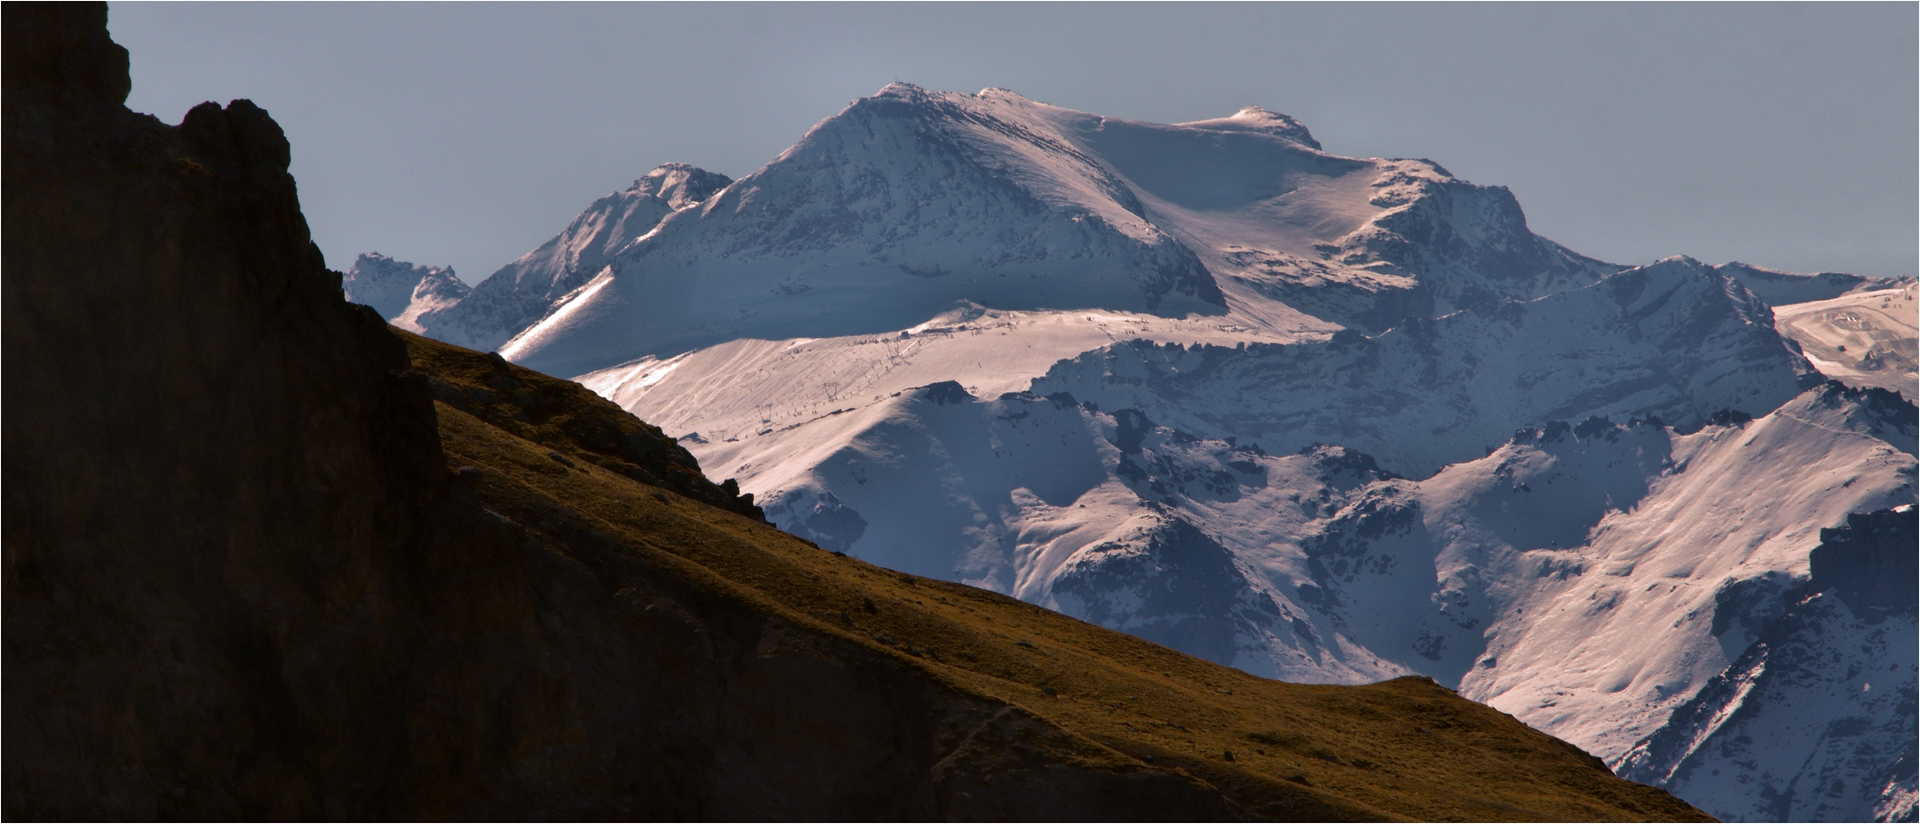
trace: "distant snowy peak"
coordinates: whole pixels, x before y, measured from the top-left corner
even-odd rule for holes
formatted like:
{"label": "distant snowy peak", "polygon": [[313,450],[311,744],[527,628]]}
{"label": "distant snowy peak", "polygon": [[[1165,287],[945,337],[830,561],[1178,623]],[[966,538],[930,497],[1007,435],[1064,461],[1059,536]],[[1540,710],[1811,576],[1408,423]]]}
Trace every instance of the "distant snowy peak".
{"label": "distant snowy peak", "polygon": [[1848,292],[1898,287],[1903,282],[1911,283],[1911,278],[1894,279],[1874,278],[1835,272],[1804,274],[1765,268],[1735,261],[1715,268],[1731,277],[1773,306],[1832,299]]}
{"label": "distant snowy peak", "polygon": [[343,276],[342,288],[347,300],[373,307],[385,320],[412,331],[421,331],[416,321],[420,314],[455,304],[469,295],[470,287],[458,279],[451,267],[420,266],[376,253],[361,254]]}
{"label": "distant snowy peak", "polygon": [[[462,314],[487,315],[472,346],[515,336],[502,352],[523,364],[558,374],[581,374],[647,356],[666,357],[733,339],[847,336],[907,328],[964,301],[1003,310],[1107,310],[1173,317],[1230,315],[1234,325],[1292,333],[1348,327],[1371,333],[1490,300],[1527,299],[1584,286],[1623,268],[1578,255],[1533,234],[1510,191],[1461,181],[1431,161],[1346,158],[1328,154],[1297,119],[1252,105],[1226,117],[1169,125],[1109,118],[1041,103],[1000,88],[962,95],[895,82],[819,123],[768,165],[729,186],[669,166],[581,216],[592,228],[620,223],[619,244],[596,241],[588,255],[573,230],[483,284]],[[612,214],[641,194],[661,201],[631,227]],[[606,282],[590,283],[603,264],[612,264]],[[515,311],[490,309],[510,294]]]}
{"label": "distant snowy peak", "polygon": [[620,256],[609,283],[587,290],[513,343],[507,356],[546,372],[576,374],[646,355],[669,355],[736,338],[826,337],[904,329],[964,300],[999,309],[1107,309],[1177,316],[1226,312],[1220,288],[1194,252],[1145,217],[1143,203],[1103,160],[1078,143],[1064,125],[1091,117],[995,91],[974,95],[933,92],[895,83],[818,124],[774,161],[719,193],[700,209],[681,213]]}
{"label": "distant snowy peak", "polygon": [[636,181],[627,193],[660,200],[673,210],[680,210],[701,203],[731,183],[731,178],[684,163],[666,163]]}
{"label": "distant snowy peak", "polygon": [[491,275],[473,289],[472,296],[458,305],[422,316],[427,335],[480,350],[493,350],[548,313],[555,303],[600,272],[614,254],[649,233],[669,214],[695,206],[732,182],[728,177],[679,162],[660,166],[639,179],[629,189],[602,197],[580,214],[560,234]]}
{"label": "distant snowy peak", "polygon": [[1322,150],[1321,144],[1312,137],[1306,126],[1291,117],[1256,106],[1247,106],[1228,117],[1182,123],[1177,126],[1219,131],[1253,131],[1277,136],[1317,150]]}

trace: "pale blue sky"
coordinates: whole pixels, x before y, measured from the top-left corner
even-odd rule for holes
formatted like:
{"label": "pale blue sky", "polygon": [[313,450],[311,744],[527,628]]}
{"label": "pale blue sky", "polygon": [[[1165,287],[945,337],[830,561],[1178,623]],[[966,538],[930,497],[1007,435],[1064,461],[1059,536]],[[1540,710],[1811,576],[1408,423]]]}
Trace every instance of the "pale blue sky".
{"label": "pale blue sky", "polygon": [[1810,4],[912,4],[112,3],[110,30],[132,53],[132,107],[174,123],[196,102],[247,97],[266,108],[289,134],[304,210],[331,267],[344,268],[363,250],[444,266],[475,282],[560,230],[582,207],[665,161],[684,161],[739,177],[770,160],[814,123],[896,79],[951,92],[1004,86],[1037,100],[1114,117],[1173,122],[1219,117],[1251,104],[1299,117],[1334,154],[1429,157],[1467,180],[1512,187],[1536,231],[1586,254],[1630,265],[1677,253],[1799,270],[1911,276],[1920,252],[1920,4]]}

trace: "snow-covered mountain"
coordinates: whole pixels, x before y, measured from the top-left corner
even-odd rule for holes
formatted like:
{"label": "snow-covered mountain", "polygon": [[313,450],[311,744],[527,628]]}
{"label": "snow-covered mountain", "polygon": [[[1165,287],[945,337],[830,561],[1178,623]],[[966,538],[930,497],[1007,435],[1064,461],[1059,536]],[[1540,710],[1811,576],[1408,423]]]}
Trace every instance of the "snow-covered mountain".
{"label": "snow-covered mountain", "polygon": [[1903,287],[1852,291],[1834,298],[1780,306],[1774,310],[1775,326],[1798,343],[1811,364],[1828,376],[1856,386],[1877,386],[1910,395],[1920,382],[1920,305],[1920,285],[1909,279]]}
{"label": "snow-covered mountain", "polygon": [[[1643,421],[1554,423],[1523,432],[1492,452],[1419,481],[1394,477],[1361,452],[1323,445],[1276,457],[1255,444],[1197,438],[1128,409],[1106,411],[1063,394],[977,398],[945,382],[805,422],[783,433],[814,450],[782,465],[771,435],[697,446],[713,469],[744,472],[749,489],[779,479],[768,516],[819,544],[908,571],[959,578],[1264,675],[1294,680],[1352,682],[1423,672],[1615,762],[1670,726],[1669,717],[1726,676],[1782,607],[1781,594],[1805,577],[1822,525],[1914,498],[1914,408],[1894,395],[1824,383],[1755,421],[1729,413],[1689,434]],[[1898,751],[1901,737],[1886,732],[1871,742],[1878,751]],[[1838,779],[1859,786],[1882,762]],[[1703,791],[1687,797],[1730,810]]]}
{"label": "snow-covered mountain", "polygon": [[649,233],[668,215],[695,206],[732,182],[725,176],[685,164],[673,163],[660,166],[634,182],[627,190],[610,194],[594,202],[561,233],[477,284],[465,300],[419,314],[424,334],[470,348],[493,350],[549,313],[554,304],[601,271],[613,255]]}
{"label": "snow-covered mountain", "polygon": [[372,307],[390,323],[410,331],[422,332],[419,322],[421,315],[456,305],[470,294],[470,288],[456,276],[451,267],[419,266],[376,253],[362,253],[342,277],[342,290],[347,300]]}
{"label": "snow-covered mountain", "polygon": [[[734,476],[784,529],[890,567],[977,584],[1266,676],[1352,683],[1416,672],[1432,676],[1724,816],[1914,817],[1913,762],[1880,757],[1912,750],[1913,676],[1873,684],[1894,697],[1867,707],[1836,673],[1786,663],[1912,642],[1912,611],[1871,620],[1811,562],[1825,529],[1915,500],[1915,409],[1907,397],[1833,383],[1775,323],[1773,300],[1864,294],[1862,279],[1669,259],[1637,268],[1592,261],[1532,234],[1511,192],[1458,180],[1432,161],[1347,158],[1325,152],[1298,121],[1256,108],[1188,125],[1140,124],[1057,108],[1001,90],[949,95],[896,84],[822,122],[779,158],[741,180],[645,212],[611,197],[455,307],[421,317],[429,333],[480,346],[436,318],[475,317],[508,358],[576,379],[675,435],[718,477]],[[1865,721],[1765,763],[1740,755],[1743,739],[1787,741],[1816,717]],[[1758,785],[1797,801],[1754,805]],[[1803,699],[1820,705],[1811,715],[1777,709]]]}
{"label": "snow-covered mountain", "polygon": [[998,310],[1104,310],[1162,317],[1215,316],[1232,325],[1291,332],[1329,333],[1343,326],[1372,330],[1495,297],[1524,298],[1585,285],[1620,268],[1584,258],[1531,234],[1510,192],[1459,181],[1431,162],[1344,158],[1322,152],[1303,126],[1289,118],[1250,107],[1228,118],[1172,126],[1116,120],[1054,107],[993,88],[976,95],[936,93],[896,83],[818,124],[790,150],[701,206],[675,215],[501,352],[536,369],[575,374],[646,356],[663,357],[739,338],[839,337],[904,330],[963,300]]}

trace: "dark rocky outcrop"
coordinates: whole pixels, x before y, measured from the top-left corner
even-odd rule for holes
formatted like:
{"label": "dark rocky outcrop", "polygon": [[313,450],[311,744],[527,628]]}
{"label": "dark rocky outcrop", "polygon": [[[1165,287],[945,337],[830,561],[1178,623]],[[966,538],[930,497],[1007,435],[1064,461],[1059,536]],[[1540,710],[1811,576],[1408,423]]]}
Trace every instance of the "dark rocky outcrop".
{"label": "dark rocky outcrop", "polygon": [[1821,545],[1812,550],[1809,560],[1812,585],[1834,591],[1859,616],[1872,624],[1896,614],[1914,614],[1917,602],[1914,582],[1920,575],[1920,555],[1916,551],[1917,508],[1910,504],[1886,510],[1849,514],[1846,526],[1820,530]]}

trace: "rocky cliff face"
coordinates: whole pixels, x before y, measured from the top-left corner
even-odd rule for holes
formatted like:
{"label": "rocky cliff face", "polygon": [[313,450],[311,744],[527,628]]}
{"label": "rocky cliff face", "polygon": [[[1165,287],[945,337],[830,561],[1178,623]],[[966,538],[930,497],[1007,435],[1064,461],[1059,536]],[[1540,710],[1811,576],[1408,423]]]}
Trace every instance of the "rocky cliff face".
{"label": "rocky cliff face", "polygon": [[981,591],[896,574],[819,550],[757,521],[751,502],[700,478],[689,456],[655,430],[583,399],[584,392],[474,353],[396,336],[375,312],[345,303],[300,217],[286,139],[265,112],[245,101],[195,107],[177,128],[126,111],[127,54],[106,37],[104,5],[11,4],[4,8],[4,387],[12,402],[4,419],[4,814],[10,818],[1226,818],[1691,818],[1699,814],[1662,792],[1618,781],[1575,749],[1421,679],[1335,691],[1266,682]]}
{"label": "rocky cliff face", "polygon": [[[8,7],[5,20],[5,387],[12,399],[5,422],[6,813],[11,817],[350,816],[404,810],[391,777],[409,758],[402,717],[384,696],[407,690],[412,661],[425,639],[401,603],[416,580],[422,542],[439,518],[454,518],[428,388],[377,315],[344,303],[299,212],[286,139],[265,112],[247,101],[195,107],[177,128],[126,111],[127,54],[106,37],[104,7]],[[479,541],[478,553],[510,548],[497,539]]]}

